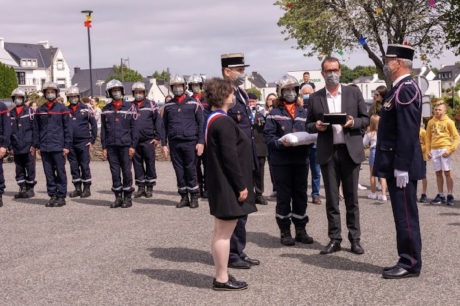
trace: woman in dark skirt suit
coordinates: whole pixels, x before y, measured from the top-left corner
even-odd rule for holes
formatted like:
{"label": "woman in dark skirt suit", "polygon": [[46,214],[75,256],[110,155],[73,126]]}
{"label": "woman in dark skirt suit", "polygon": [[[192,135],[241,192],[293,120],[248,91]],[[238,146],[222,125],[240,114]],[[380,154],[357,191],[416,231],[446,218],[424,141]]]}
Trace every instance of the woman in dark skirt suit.
{"label": "woman in dark skirt suit", "polygon": [[247,282],[238,281],[227,273],[230,247],[230,239],[236,225],[238,218],[242,217],[257,210],[254,203],[255,199],[252,177],[252,150],[250,141],[244,132],[240,130],[232,118],[227,117],[227,112],[234,102],[232,84],[228,81],[217,78],[213,78],[205,83],[205,99],[212,111],[206,123],[206,133],[207,167],[208,171],[206,181],[208,188],[208,197],[211,215],[215,216],[214,231],[212,241],[212,254],[214,261],[216,273],[213,285],[213,290],[238,290],[247,289]]}

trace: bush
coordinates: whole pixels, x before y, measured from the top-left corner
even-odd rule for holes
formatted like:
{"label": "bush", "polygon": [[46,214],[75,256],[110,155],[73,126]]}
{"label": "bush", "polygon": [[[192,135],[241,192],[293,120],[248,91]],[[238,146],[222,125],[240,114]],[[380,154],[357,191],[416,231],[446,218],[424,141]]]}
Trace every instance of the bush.
{"label": "bush", "polygon": [[15,69],[2,63],[0,63],[0,99],[10,98],[13,90],[18,87],[18,84]]}

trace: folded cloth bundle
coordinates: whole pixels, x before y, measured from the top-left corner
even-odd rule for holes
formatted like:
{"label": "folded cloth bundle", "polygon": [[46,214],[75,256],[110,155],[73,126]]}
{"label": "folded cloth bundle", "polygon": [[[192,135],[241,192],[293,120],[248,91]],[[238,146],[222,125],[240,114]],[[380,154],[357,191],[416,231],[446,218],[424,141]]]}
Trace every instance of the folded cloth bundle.
{"label": "folded cloth bundle", "polygon": [[288,142],[290,144],[294,146],[305,145],[309,145],[315,143],[317,140],[317,133],[313,134],[310,134],[306,132],[296,132],[294,133],[290,133],[285,135],[279,139],[282,142],[284,140]]}

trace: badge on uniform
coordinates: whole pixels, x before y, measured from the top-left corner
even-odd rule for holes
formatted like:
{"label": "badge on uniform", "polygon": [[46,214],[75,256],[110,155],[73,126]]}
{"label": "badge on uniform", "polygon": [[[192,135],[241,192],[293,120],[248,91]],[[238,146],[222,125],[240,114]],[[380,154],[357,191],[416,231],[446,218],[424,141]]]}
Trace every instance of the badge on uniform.
{"label": "badge on uniform", "polygon": [[21,125],[23,124],[18,124],[19,127],[23,126]]}
{"label": "badge on uniform", "polygon": [[120,120],[118,119],[120,118],[116,117],[115,120],[117,122]]}
{"label": "badge on uniform", "polygon": [[286,130],[285,126],[281,126],[281,128],[284,132],[285,128]]}
{"label": "badge on uniform", "polygon": [[384,110],[388,111],[389,110],[390,110],[393,104],[392,104],[391,100],[389,101],[384,103],[383,106]]}

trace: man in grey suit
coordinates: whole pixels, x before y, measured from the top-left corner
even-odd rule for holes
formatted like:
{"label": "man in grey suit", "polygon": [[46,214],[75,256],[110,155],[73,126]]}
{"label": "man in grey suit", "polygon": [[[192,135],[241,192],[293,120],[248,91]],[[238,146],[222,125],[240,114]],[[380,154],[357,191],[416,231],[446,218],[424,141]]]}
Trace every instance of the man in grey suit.
{"label": "man in grey suit", "polygon": [[[358,198],[357,192],[360,164],[365,158],[362,140],[362,132],[369,124],[369,119],[362,94],[358,88],[349,86],[341,86],[340,81],[341,72],[339,60],[330,56],[322,62],[322,75],[326,82],[326,87],[311,95],[308,110],[306,129],[308,133],[318,133],[317,146],[317,161],[320,165],[326,192],[326,210],[328,221],[328,234],[330,241],[320,254],[328,254],[339,251],[342,239],[341,232],[341,223],[339,205],[339,185],[342,184],[346,210],[346,221],[349,232],[348,237],[351,243],[351,251],[356,254],[363,254],[364,251],[360,244],[360,228]],[[324,121],[324,114],[330,113],[347,113],[346,123],[342,125],[338,124],[327,125]]]}

